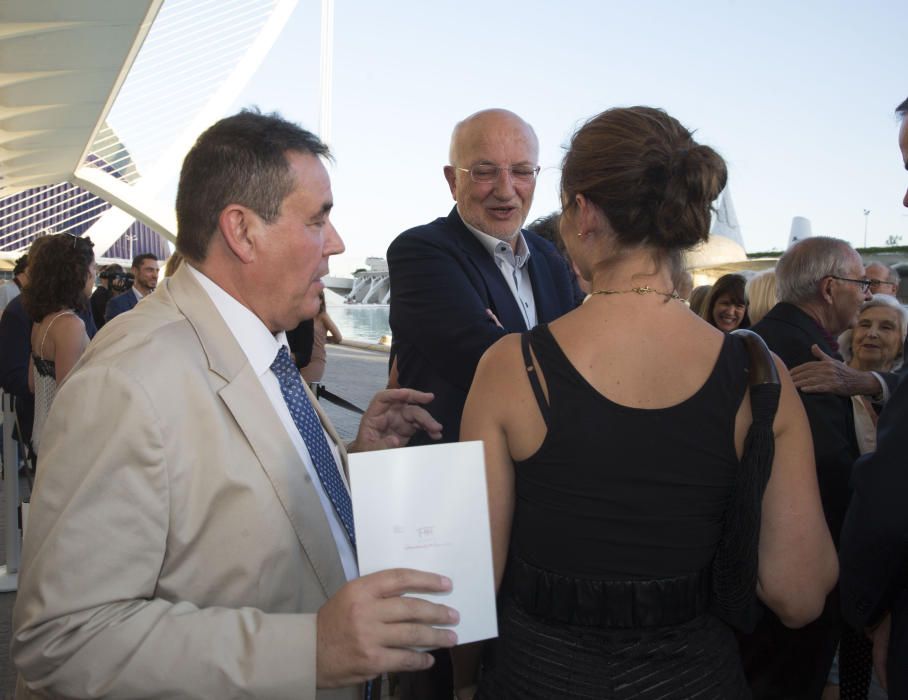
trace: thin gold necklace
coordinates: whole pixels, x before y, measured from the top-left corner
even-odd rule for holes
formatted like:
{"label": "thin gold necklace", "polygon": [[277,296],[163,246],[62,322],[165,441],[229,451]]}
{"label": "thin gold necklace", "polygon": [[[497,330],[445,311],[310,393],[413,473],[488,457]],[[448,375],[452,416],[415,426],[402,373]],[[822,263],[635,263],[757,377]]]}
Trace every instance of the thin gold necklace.
{"label": "thin gold necklace", "polygon": [[607,289],[603,290],[595,290],[590,293],[591,295],[610,295],[630,293],[635,293],[639,295],[643,295],[652,293],[680,301],[684,301],[676,291],[666,292],[654,289],[646,286],[622,290]]}

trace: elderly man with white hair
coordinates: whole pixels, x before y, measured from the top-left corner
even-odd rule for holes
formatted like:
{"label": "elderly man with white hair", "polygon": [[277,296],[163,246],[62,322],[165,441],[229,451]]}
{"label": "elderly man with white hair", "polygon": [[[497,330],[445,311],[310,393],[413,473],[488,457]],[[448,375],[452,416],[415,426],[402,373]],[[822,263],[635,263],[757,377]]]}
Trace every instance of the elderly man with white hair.
{"label": "elderly man with white hair", "polygon": [[[846,241],[825,237],[812,237],[796,243],[782,256],[776,268],[779,301],[752,330],[758,333],[790,369],[820,356],[832,358],[842,365],[836,338],[855,323],[861,305],[871,298],[862,259]],[[841,633],[842,623],[836,591],[830,595],[819,619],[799,630],[787,629],[773,613],[767,612],[754,634],[741,643],[745,667],[755,698],[820,698]],[[849,483],[852,465],[859,455],[850,397],[827,392],[800,394],[811,426],[821,497],[828,526],[836,544],[849,498]]]}

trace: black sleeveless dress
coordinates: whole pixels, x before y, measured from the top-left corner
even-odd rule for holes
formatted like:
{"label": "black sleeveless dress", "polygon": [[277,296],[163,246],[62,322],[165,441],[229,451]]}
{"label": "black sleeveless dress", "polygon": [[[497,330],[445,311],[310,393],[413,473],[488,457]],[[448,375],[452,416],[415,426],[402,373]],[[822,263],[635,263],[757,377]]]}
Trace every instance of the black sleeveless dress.
{"label": "black sleeveless dress", "polygon": [[734,635],[728,626],[710,613],[710,567],[722,534],[726,508],[740,467],[734,444],[735,417],[747,387],[748,354],[741,339],[726,336],[713,371],[702,387],[688,399],[665,409],[636,409],[614,403],[596,391],[571,365],[545,324],[524,335],[525,357],[528,338],[548,388],[547,404],[530,361],[525,362],[548,431],[538,453],[515,465],[516,501],[508,563],[499,599],[499,641],[484,663],[477,698],[727,699],[750,698]]}

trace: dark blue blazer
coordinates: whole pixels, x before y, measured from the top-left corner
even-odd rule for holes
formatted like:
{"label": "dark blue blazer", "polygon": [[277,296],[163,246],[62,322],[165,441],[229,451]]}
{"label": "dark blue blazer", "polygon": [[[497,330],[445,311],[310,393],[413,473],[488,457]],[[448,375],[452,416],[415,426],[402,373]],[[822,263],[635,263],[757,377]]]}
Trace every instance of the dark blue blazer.
{"label": "dark blue blazer", "polygon": [[138,301],[134,292],[130,289],[125,292],[111,299],[107,304],[105,312],[105,320],[108,322],[117,315],[130,310],[136,306]]}
{"label": "dark blue blazer", "polygon": [[[461,414],[480,356],[495,342],[508,333],[527,330],[521,311],[493,258],[463,223],[455,208],[448,216],[401,233],[390,246],[387,255],[391,280],[390,323],[400,385],[434,393],[436,398],[427,408],[443,426],[443,442],[453,442],[459,439]],[[581,298],[569,266],[551,244],[532,232],[523,230],[530,253],[528,265],[539,323],[552,321],[574,308]],[[422,444],[431,441],[421,432],[410,444]],[[488,316],[485,309],[491,309],[504,328],[499,328]]]}
{"label": "dark blue blazer", "polygon": [[884,409],[878,425],[877,451],[861,458],[854,467],[852,479],[853,493],[842,530],[840,552],[840,582],[842,607],[846,619],[858,629],[877,623],[887,611],[891,611],[892,621],[887,667],[890,698],[908,698],[908,504],[908,458],[908,383],[903,379]]}
{"label": "dark blue blazer", "polygon": [[[838,544],[840,530],[850,496],[849,481],[853,464],[860,454],[855,433],[851,398],[827,394],[801,394],[800,396],[809,419],[813,440],[818,478],[825,516],[834,540]],[[810,346],[816,343],[825,354],[842,359],[832,349],[818,325],[804,312],[792,304],[779,303],[769,311],[763,319],[751,329],[763,337],[770,349],[780,357],[789,369],[816,359],[811,353]]]}
{"label": "dark blue blazer", "polygon": [[21,438],[28,443],[31,438],[34,410],[34,397],[28,387],[28,370],[31,347],[30,339],[33,322],[24,309],[21,294],[8,304],[0,317],[0,387],[15,398],[15,408],[22,431]]}

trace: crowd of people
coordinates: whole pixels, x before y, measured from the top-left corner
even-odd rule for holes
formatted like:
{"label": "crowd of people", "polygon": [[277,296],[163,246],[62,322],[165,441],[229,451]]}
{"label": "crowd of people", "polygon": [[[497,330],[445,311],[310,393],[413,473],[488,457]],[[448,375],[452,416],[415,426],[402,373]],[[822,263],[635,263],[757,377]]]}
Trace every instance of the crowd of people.
{"label": "crowd of people", "polygon": [[[19,673],[17,697],[377,698],[391,674],[396,696],[409,700],[441,698],[801,698],[908,697],[908,568],[904,457],[908,385],[899,382],[908,316],[896,299],[899,276],[884,266],[867,265],[845,241],[823,237],[803,239],[784,253],[773,270],[754,275],[730,274],[695,290],[683,254],[708,239],[712,205],[727,182],[722,156],[662,109],[611,108],[585,122],[572,137],[562,163],[561,211],[524,229],[539,171],[537,134],[523,118],[502,108],[479,111],[455,125],[444,175],[455,205],[448,215],[401,233],[390,246],[392,380],[368,405],[355,440],[344,446],[305,383],[322,372],[324,340],[341,337],[325,312],[323,276],[343,244],[331,221],[333,198],[321,140],[278,116],[243,110],[204,131],[184,160],[177,197],[178,258],[159,285],[157,259],[137,256],[130,274],[107,268],[90,302],[95,261],[90,240],[59,234],[33,243],[22,293],[26,322],[7,307],[0,329],[27,327],[39,435],[38,464],[13,623],[12,655]],[[457,646],[457,610],[407,594],[444,593],[459,584],[436,573],[398,568],[360,576],[346,467],[348,452],[477,439],[484,443],[498,615],[498,639]],[[321,349],[303,362],[291,339],[307,324]],[[901,155],[908,168],[908,99],[899,106]],[[93,314],[103,307],[105,326],[96,336]],[[117,418],[91,409],[115,405]]]}

